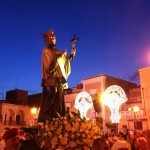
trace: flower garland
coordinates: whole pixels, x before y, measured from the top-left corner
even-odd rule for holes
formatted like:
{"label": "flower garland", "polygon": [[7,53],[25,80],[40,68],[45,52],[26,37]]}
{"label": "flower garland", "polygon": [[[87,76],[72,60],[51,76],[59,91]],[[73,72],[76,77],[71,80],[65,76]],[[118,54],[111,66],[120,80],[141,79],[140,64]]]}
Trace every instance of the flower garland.
{"label": "flower garland", "polygon": [[47,123],[38,123],[37,127],[38,129],[38,133],[35,138],[35,139],[39,145],[40,143],[41,148],[45,150],[57,150],[55,149],[64,150],[90,150],[95,139],[101,137],[101,135],[99,127],[93,124],[93,122],[85,119],[81,119],[79,115],[74,113],[71,113],[74,115],[70,116],[71,115],[64,117],[54,118],[51,120],[45,122]]}

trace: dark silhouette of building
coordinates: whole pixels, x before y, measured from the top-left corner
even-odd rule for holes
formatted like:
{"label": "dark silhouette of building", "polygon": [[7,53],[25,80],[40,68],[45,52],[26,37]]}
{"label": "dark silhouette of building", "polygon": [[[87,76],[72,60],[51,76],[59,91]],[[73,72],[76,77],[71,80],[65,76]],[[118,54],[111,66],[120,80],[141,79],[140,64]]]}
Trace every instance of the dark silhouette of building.
{"label": "dark silhouette of building", "polygon": [[6,103],[16,104],[21,105],[28,105],[27,101],[28,103],[27,99],[28,101],[28,91],[17,89],[13,90],[11,90],[6,92]]}

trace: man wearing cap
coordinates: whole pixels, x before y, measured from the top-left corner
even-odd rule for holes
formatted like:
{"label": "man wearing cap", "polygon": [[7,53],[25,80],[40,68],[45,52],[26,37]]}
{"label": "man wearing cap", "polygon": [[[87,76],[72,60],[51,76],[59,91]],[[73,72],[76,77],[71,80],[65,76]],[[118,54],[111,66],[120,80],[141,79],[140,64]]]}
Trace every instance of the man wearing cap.
{"label": "man wearing cap", "polygon": [[18,149],[19,141],[19,133],[17,128],[12,128],[4,132],[3,136],[1,137],[4,139],[5,143],[5,150],[17,150]]}

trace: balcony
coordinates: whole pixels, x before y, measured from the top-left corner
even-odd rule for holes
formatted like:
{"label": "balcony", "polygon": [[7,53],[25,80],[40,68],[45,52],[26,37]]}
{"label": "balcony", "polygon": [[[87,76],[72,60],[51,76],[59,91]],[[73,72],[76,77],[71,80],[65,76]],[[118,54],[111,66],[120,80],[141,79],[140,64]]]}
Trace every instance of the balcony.
{"label": "balcony", "polygon": [[14,121],[6,120],[6,122],[5,120],[3,124],[9,126],[26,126],[26,121]]}

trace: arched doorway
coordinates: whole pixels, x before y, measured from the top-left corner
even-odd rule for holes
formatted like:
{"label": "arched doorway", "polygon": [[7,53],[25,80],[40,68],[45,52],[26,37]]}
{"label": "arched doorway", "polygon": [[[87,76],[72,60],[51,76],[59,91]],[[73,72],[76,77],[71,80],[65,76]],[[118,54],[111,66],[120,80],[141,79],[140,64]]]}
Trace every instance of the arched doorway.
{"label": "arched doorway", "polygon": [[23,110],[18,110],[16,114],[16,125],[19,125],[24,126],[25,124],[25,118],[24,120],[25,114]]}
{"label": "arched doorway", "polygon": [[13,109],[9,108],[8,108],[5,113],[4,122],[5,125],[14,125],[15,123],[15,111]]}

